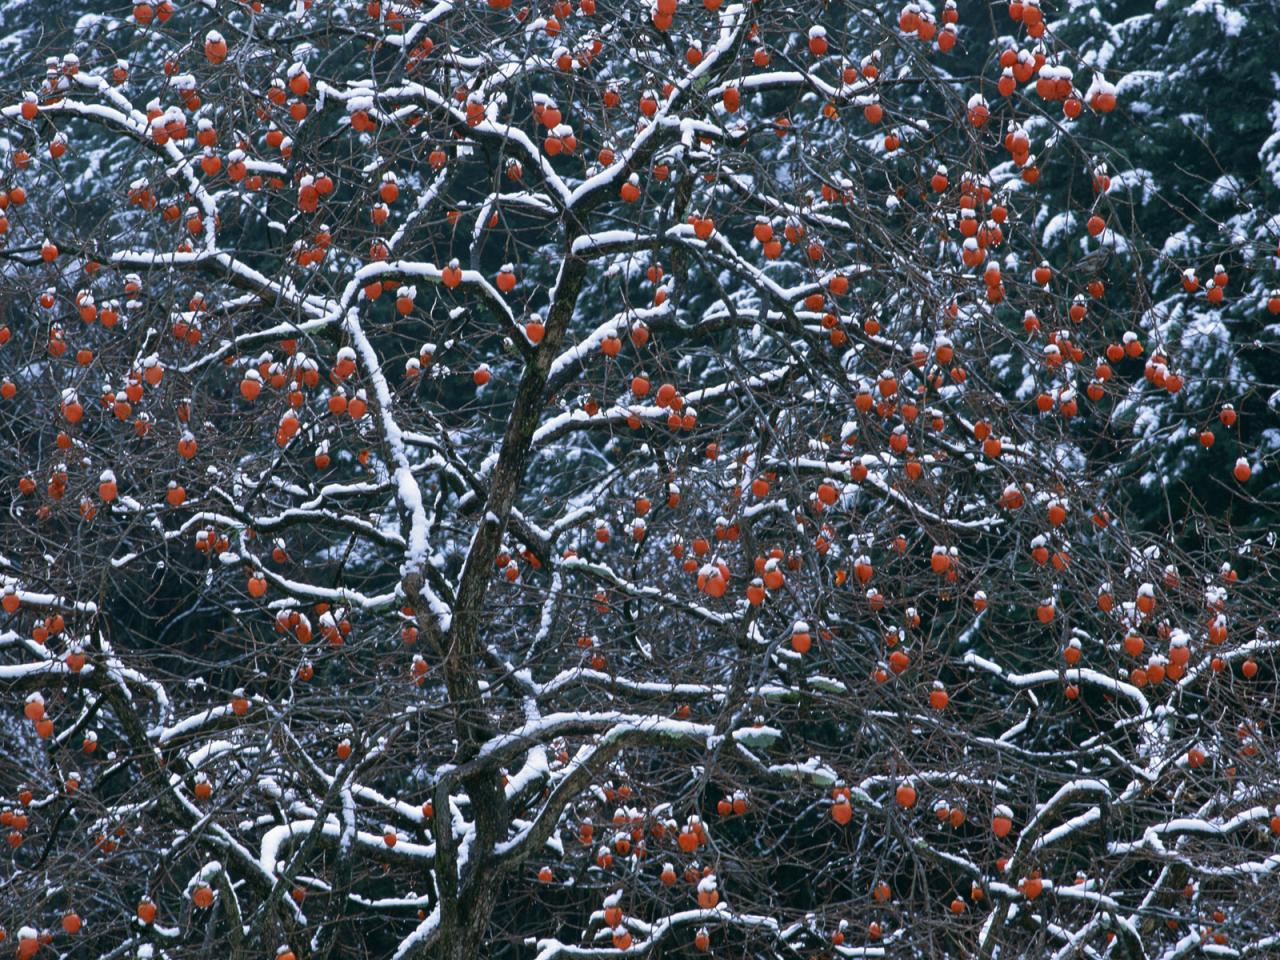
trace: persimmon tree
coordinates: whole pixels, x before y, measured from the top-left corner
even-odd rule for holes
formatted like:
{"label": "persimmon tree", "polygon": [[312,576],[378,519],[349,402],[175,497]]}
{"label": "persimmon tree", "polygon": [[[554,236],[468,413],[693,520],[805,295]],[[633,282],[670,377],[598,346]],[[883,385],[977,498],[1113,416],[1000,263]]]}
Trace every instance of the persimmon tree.
{"label": "persimmon tree", "polygon": [[[1276,561],[1270,516],[1266,381],[1204,365],[1169,316],[1215,308],[1223,295],[1179,306],[1167,237],[1148,231],[1140,177],[1124,160],[1145,113],[1124,103],[1134,81],[1071,39],[1093,28],[1032,3],[852,4],[579,0],[547,4],[304,1],[288,4],[136,4],[33,39],[0,87],[1,481],[3,485],[0,818],[8,840],[0,920],[19,956],[451,957],[772,956],[1255,956],[1280,945],[1280,745],[1274,728]],[[1152,509],[1152,485],[1134,481],[1152,452],[1217,444],[1211,508]],[[1180,289],[1270,289],[1277,250],[1263,213],[1211,251],[1229,264]]]}

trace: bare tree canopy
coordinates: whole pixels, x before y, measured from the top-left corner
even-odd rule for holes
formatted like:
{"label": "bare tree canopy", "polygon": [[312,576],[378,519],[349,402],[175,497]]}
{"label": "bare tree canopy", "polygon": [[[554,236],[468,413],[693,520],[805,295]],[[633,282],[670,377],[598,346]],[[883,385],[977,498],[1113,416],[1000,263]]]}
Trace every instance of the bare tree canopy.
{"label": "bare tree canopy", "polygon": [[0,3],[0,344],[0,934],[18,958],[442,958],[1155,958],[1280,956],[1280,733],[1277,728],[1277,516],[1280,121],[1276,12],[1264,4],[948,0],[902,4],[756,0],[278,0],[34,5]]}

